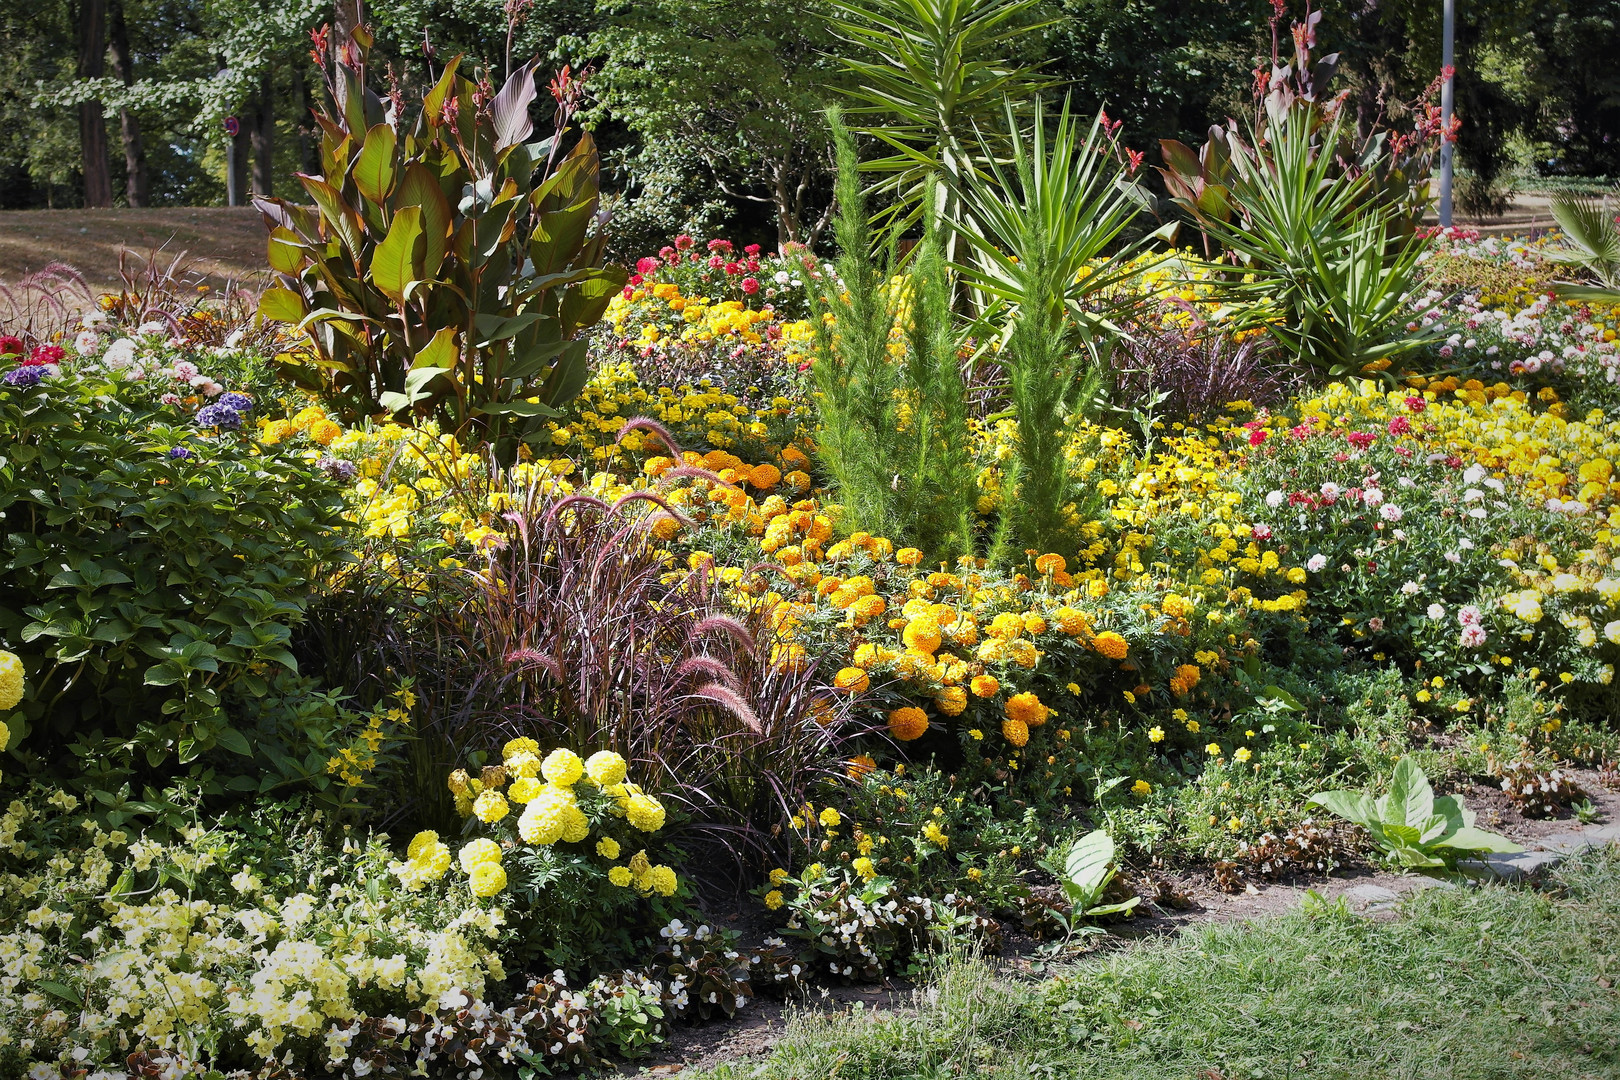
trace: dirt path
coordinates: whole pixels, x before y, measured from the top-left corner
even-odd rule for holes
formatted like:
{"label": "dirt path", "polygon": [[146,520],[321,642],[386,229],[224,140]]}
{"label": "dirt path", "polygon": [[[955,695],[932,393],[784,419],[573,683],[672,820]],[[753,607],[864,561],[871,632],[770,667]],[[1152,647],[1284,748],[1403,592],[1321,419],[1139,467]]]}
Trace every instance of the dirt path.
{"label": "dirt path", "polygon": [[250,208],[178,207],[153,209],[0,211],[0,282],[12,283],[53,262],[67,263],[83,274],[95,292],[116,291],[119,286],[119,254],[125,250],[142,257],[157,249],[165,265],[182,251],[206,283],[217,289],[231,283],[257,285],[264,274],[266,232],[259,214]]}

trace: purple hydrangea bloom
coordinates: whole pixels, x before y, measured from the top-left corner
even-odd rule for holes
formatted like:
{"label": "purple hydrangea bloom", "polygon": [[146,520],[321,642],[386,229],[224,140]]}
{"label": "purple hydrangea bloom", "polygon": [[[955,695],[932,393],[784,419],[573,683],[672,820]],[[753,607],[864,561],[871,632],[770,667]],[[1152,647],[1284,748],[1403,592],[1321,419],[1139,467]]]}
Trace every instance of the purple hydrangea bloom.
{"label": "purple hydrangea bloom", "polygon": [[47,373],[44,365],[29,365],[15,368],[4,375],[4,382],[11,387],[26,388],[38,385]]}
{"label": "purple hydrangea bloom", "polygon": [[226,392],[219,399],[217,403],[239,413],[243,413],[251,411],[253,407],[252,399],[247,395],[237,392]]}
{"label": "purple hydrangea bloom", "polygon": [[196,415],[196,422],[202,427],[216,427],[226,430],[237,430],[243,425],[241,413],[222,400],[200,408]]}
{"label": "purple hydrangea bloom", "polygon": [[168,458],[176,460],[184,460],[192,458],[193,454],[188,448],[181,446],[175,446],[168,451]]}

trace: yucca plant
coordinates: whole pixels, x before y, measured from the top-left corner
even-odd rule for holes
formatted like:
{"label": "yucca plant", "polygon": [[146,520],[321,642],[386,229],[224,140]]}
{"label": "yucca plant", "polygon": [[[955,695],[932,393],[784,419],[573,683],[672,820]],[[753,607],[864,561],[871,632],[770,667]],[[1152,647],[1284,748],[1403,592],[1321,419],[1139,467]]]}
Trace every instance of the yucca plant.
{"label": "yucca plant", "polygon": [[1613,304],[1620,303],[1620,229],[1614,212],[1603,200],[1585,199],[1568,194],[1559,194],[1552,199],[1551,210],[1563,233],[1563,243],[1544,252],[1545,257],[1560,264],[1576,268],[1586,277],[1585,281],[1556,283],[1553,289],[1562,299]]}
{"label": "yucca plant", "polygon": [[1417,289],[1419,264],[1426,241],[1402,234],[1396,223],[1403,211],[1387,200],[1368,196],[1374,181],[1371,174],[1342,172],[1329,149],[1338,144],[1336,129],[1318,139],[1313,116],[1303,104],[1270,120],[1264,141],[1251,146],[1229,133],[1232,171],[1230,197],[1235,213],[1230,221],[1208,219],[1205,227],[1243,273],[1216,279],[1219,295],[1234,306],[1239,326],[1265,328],[1301,367],[1329,376],[1386,372],[1396,358],[1426,344],[1436,331],[1407,332],[1410,296]]}
{"label": "yucca plant", "polygon": [[359,27],[335,54],[331,109],[320,110],[322,175],[298,175],[312,208],[269,197],[254,200],[270,228],[269,261],[281,283],[262,294],[260,315],[293,323],[309,333],[315,356],[306,362],[293,351],[285,373],[298,384],[321,393],[349,420],[384,414],[436,416],[448,431],[487,442],[507,461],[578,393],[589,375],[584,335],[627,279],[623,269],[604,265],[597,151],[586,132],[565,153],[569,116],[580,91],[565,72],[552,87],[557,103],[556,131],[532,142],[536,61],[522,66],[500,90],[460,74],[460,58],[450,61],[412,120],[397,93],[384,99],[365,85],[371,34]]}
{"label": "yucca plant", "polygon": [[1019,434],[1010,480],[1016,492],[1008,507],[1014,533],[1025,548],[1058,551],[1071,533],[1068,509],[1076,493],[1063,453],[1068,425],[1087,405],[1101,384],[1099,362],[1121,331],[1115,316],[1135,299],[1120,286],[1137,272],[1129,263],[1143,241],[1121,239],[1140,207],[1100,115],[1086,127],[1065,102],[1050,130],[1044,108],[1037,102],[1028,128],[1008,103],[1006,124],[1013,137],[1011,167],[992,161],[986,173],[970,178],[966,190],[970,210],[956,226],[968,252],[960,273],[969,286],[1003,306],[1005,317],[1000,359],[1007,373],[1008,396]]}
{"label": "yucca plant", "polygon": [[[881,177],[876,193],[891,198],[893,224],[904,230],[920,223],[925,206],[941,221],[954,221],[959,216],[964,183],[978,169],[983,154],[974,129],[994,119],[1007,99],[1023,100],[1054,81],[1012,58],[1018,43],[1057,21],[1044,15],[1039,0],[833,0],[833,30],[854,48],[843,62],[855,78],[848,92],[855,101],[849,114],[866,124],[858,130],[882,142],[889,153],[864,163],[862,168]],[[943,236],[948,250],[954,247],[955,235]]]}

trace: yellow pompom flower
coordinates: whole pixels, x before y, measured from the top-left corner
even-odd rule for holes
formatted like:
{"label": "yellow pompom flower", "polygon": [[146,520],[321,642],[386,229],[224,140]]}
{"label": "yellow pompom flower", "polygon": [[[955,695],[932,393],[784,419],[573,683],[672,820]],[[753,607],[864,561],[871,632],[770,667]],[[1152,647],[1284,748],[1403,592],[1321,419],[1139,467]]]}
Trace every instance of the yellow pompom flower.
{"label": "yellow pompom flower", "polygon": [[538,755],[539,745],[533,738],[525,737],[517,737],[505,743],[502,750],[503,760],[509,762],[520,754],[529,754]]}
{"label": "yellow pompom flower", "polygon": [[624,805],[626,816],[631,825],[641,831],[652,833],[662,828],[666,819],[666,810],[658,800],[650,796],[638,793],[625,800]]}
{"label": "yellow pompom flower", "polygon": [[624,866],[614,866],[609,870],[608,877],[611,884],[620,887],[628,887],[632,884],[633,876],[630,870]]}
{"label": "yellow pompom flower", "polygon": [[677,889],[678,879],[672,868],[662,865],[652,866],[646,876],[646,884],[650,891],[665,897],[672,896]]}
{"label": "yellow pompom flower", "polygon": [[965,710],[968,698],[966,690],[958,686],[952,686],[943,688],[935,699],[935,703],[940,712],[948,716],[958,716]]}
{"label": "yellow pompom flower", "polygon": [[1027,744],[1029,737],[1029,730],[1027,724],[1021,720],[1009,717],[1002,722],[1002,735],[1008,742],[1017,747],[1022,747]]}
{"label": "yellow pompom flower", "polygon": [[549,753],[542,763],[541,773],[547,781],[559,787],[567,788],[576,783],[584,774],[584,764],[577,754],[565,748],[558,748]]}
{"label": "yellow pompom flower", "polygon": [[999,682],[994,676],[983,674],[974,677],[970,682],[970,690],[976,696],[982,698],[990,698],[999,692],[1000,688]]}
{"label": "yellow pompom flower", "polygon": [[622,756],[612,751],[598,751],[590,756],[584,763],[584,774],[593,782],[602,787],[608,787],[623,782],[627,774],[627,763]]}
{"label": "yellow pompom flower", "polygon": [[11,710],[21,701],[24,693],[24,670],[22,662],[18,656],[8,651],[0,650],[0,711]]}
{"label": "yellow pompom flower", "polygon": [[434,845],[439,844],[439,837],[436,831],[426,830],[416,834],[408,845],[407,852],[407,857],[412,860],[418,860]]}
{"label": "yellow pompom flower", "polygon": [[499,843],[487,838],[476,838],[463,846],[458,853],[458,861],[463,871],[471,874],[475,867],[485,863],[501,861],[502,853]]}
{"label": "yellow pompom flower", "polygon": [[508,790],[507,795],[510,800],[521,804],[529,802],[543,790],[543,786],[538,780],[531,777],[520,777],[512,783]]}
{"label": "yellow pompom flower", "polygon": [[469,887],[474,896],[482,898],[492,896],[502,891],[507,886],[507,873],[499,862],[484,862],[475,865],[469,874]]}
{"label": "yellow pompom flower", "polygon": [[610,860],[617,859],[621,853],[621,845],[611,837],[605,837],[596,844],[596,850],[599,855]]}
{"label": "yellow pompom flower", "polygon": [[823,809],[818,816],[818,820],[823,827],[828,828],[834,828],[840,825],[842,821],[841,816],[835,808],[829,806]]}
{"label": "yellow pompom flower", "polygon": [[852,866],[863,881],[871,881],[876,875],[876,869],[873,860],[867,857],[859,857],[853,861]]}
{"label": "yellow pompom flower", "polygon": [[763,902],[766,908],[773,911],[780,909],[784,904],[784,898],[782,892],[773,888],[763,896]]}
{"label": "yellow pompom flower", "polygon": [[917,618],[908,623],[902,634],[903,643],[909,648],[932,654],[939,649],[942,639],[941,630],[937,622],[931,618]]}
{"label": "yellow pompom flower", "polygon": [[506,817],[510,810],[507,799],[499,791],[485,790],[475,800],[472,807],[474,815],[487,824],[492,824]]}

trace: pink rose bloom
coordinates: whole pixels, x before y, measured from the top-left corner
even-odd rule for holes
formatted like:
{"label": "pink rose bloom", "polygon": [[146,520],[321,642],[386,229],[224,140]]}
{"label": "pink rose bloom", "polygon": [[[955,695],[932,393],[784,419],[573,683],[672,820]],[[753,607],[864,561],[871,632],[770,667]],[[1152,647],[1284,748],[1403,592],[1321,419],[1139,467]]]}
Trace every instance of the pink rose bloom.
{"label": "pink rose bloom", "polygon": [[745,294],[752,295],[758,292],[760,287],[758,280],[752,277],[746,277],[741,283],[741,289]]}

